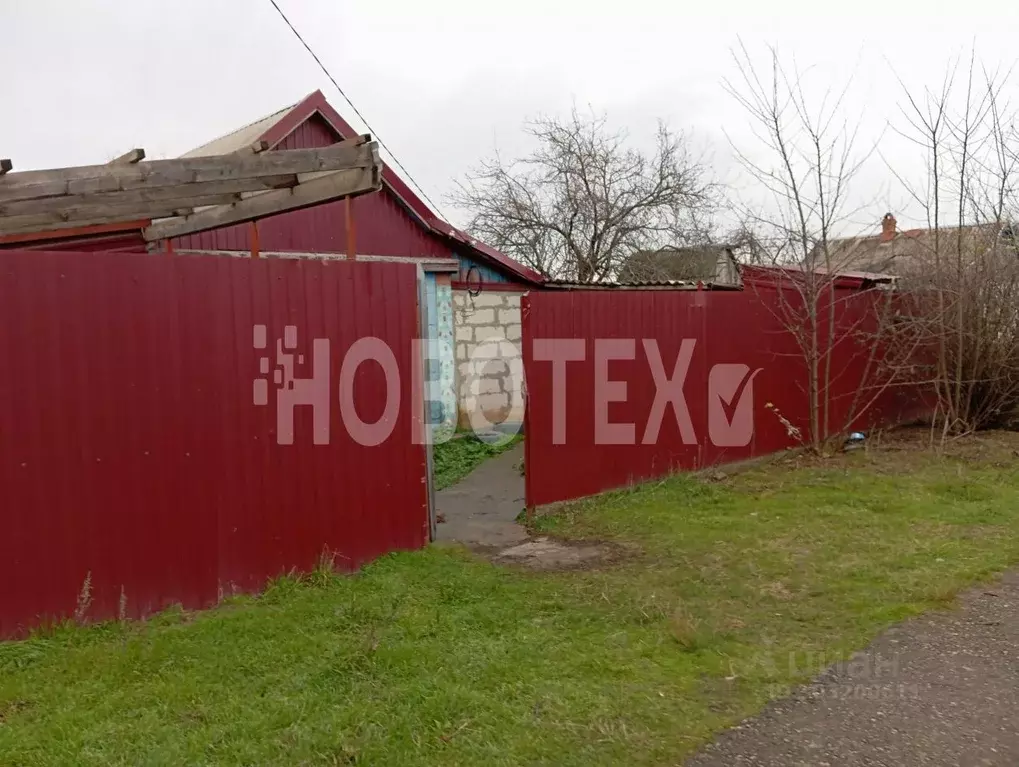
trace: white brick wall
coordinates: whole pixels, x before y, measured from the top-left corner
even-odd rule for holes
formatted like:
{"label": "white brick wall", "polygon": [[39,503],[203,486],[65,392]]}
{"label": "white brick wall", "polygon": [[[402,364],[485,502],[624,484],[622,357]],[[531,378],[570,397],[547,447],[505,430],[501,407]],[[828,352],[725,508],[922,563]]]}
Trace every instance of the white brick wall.
{"label": "white brick wall", "polygon": [[479,343],[492,340],[501,340],[506,337],[506,327],[499,325],[486,325],[475,329],[473,340]]}
{"label": "white brick wall", "polygon": [[464,312],[465,316],[465,320],[467,324],[472,326],[485,325],[495,325],[497,320],[495,310],[491,309],[479,309],[468,312]]}
{"label": "white brick wall", "polygon": [[521,338],[520,293],[485,290],[474,298],[466,291],[453,291],[459,421],[461,426],[484,422],[523,421],[523,393],[515,390],[522,384],[522,368],[519,345]]}
{"label": "white brick wall", "polygon": [[[457,291],[474,309],[495,308],[506,306],[506,299],[505,294],[488,291],[483,291],[476,296],[472,297],[465,291]],[[517,305],[519,308],[519,297],[517,297]]]}

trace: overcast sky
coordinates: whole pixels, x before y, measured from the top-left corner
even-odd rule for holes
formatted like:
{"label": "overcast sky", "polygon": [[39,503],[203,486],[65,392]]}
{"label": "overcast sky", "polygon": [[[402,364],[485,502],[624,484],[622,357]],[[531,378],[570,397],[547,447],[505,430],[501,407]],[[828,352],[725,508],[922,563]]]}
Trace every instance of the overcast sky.
{"label": "overcast sky", "polygon": [[[734,73],[730,50],[739,38],[762,58],[769,42],[809,70],[813,89],[855,76],[848,108],[863,124],[863,143],[881,134],[902,96],[894,72],[910,87],[938,84],[951,58],[964,53],[975,42],[984,61],[1011,67],[1016,57],[1018,11],[1014,3],[868,2],[834,4],[721,0],[710,2],[531,0],[488,4],[474,0],[278,0],[386,144],[447,216],[462,223],[462,214],[444,201],[455,180],[497,146],[507,155],[525,150],[520,125],[527,117],[567,112],[574,103],[606,111],[614,124],[627,128],[638,145],[650,141],[658,117],[687,132],[708,155],[720,180],[747,188],[735,168],[726,133],[738,144],[751,145],[745,116],[719,85]],[[361,127],[346,104],[266,0],[0,0],[0,156],[12,158],[17,170],[103,162],[135,146],[145,147],[150,158],[174,156],[290,103],[319,87],[351,124]],[[856,196],[867,203],[861,227],[887,209],[903,213],[908,207],[877,156],[860,176]],[[908,146],[890,141],[881,146],[908,174],[921,168]]]}

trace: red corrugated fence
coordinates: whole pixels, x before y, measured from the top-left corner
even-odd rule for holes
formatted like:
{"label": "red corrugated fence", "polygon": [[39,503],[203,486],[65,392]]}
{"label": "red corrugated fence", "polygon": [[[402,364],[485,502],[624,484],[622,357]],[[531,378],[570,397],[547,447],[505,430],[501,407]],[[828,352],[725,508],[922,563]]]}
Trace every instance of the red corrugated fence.
{"label": "red corrugated fence", "polygon": [[[532,292],[523,298],[523,353],[527,385],[526,492],[529,507],[576,498],[685,469],[697,469],[766,454],[801,444],[810,433],[806,365],[787,322],[795,313],[774,288],[736,292],[644,290]],[[830,386],[829,434],[845,428],[850,413],[875,400],[853,427],[910,420],[930,411],[916,391],[899,385],[881,391],[864,333],[881,293],[838,291]],[[822,310],[821,327],[827,326],[827,314]],[[555,383],[557,367],[562,383]]]}
{"label": "red corrugated fence", "polygon": [[[0,635],[12,636],[35,624],[84,612],[88,618],[139,617],[178,602],[191,609],[211,605],[225,593],[260,589],[267,579],[292,569],[309,570],[325,554],[341,569],[353,569],[384,552],[422,547],[429,535],[424,447],[413,444],[413,341],[418,332],[416,271],[413,265],[217,257],[0,251],[0,354],[7,370],[0,378],[0,486],[3,490],[0,536]],[[400,402],[389,437],[376,446],[358,445],[345,428],[337,388],[346,351],[361,337],[376,336],[392,349],[399,372]],[[329,339],[329,357],[318,378],[329,377],[328,444],[312,444],[316,406],[294,407],[294,444],[277,444],[277,339],[286,339],[288,325],[297,330],[294,379],[313,375],[313,339]],[[386,380],[379,364],[366,361],[353,375],[353,403],[362,422],[375,422],[386,407]],[[258,325],[264,325],[265,348],[259,349]]]}

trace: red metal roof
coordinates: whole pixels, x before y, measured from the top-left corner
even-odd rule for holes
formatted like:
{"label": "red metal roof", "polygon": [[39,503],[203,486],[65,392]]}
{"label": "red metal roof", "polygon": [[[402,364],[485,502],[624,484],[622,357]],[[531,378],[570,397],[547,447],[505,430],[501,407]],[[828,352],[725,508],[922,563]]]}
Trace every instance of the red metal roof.
{"label": "red metal roof", "polygon": [[137,250],[143,253],[146,249],[146,244],[141,231],[152,222],[148,220],[96,225],[53,231],[43,231],[31,233],[0,235],[0,250],[9,248],[61,250],[74,249],[85,251],[100,250]]}
{"label": "red metal roof", "polygon": [[[740,271],[745,281],[754,282],[779,282],[784,278],[790,278],[795,275],[804,273],[804,269],[798,265],[740,265]],[[834,276],[834,284],[836,288],[845,289],[858,289],[868,287],[877,284],[886,284],[895,283],[896,276],[882,273],[855,271],[835,271]],[[819,274],[825,274],[826,270],[822,267],[818,267],[814,271]]]}
{"label": "red metal roof", "polygon": [[[421,224],[418,217],[387,190],[380,194],[371,194],[357,198],[353,207],[356,229],[357,253],[375,256],[445,259],[455,264],[452,244]],[[343,253],[347,248],[346,203],[340,200],[260,220],[258,227],[261,253],[285,252],[298,253]],[[251,250],[253,229],[249,224],[215,229],[182,237],[174,242],[176,249],[186,251],[246,251]],[[335,144],[339,138],[338,131],[322,115],[315,113],[274,145],[276,150],[321,148]],[[277,113],[255,124],[261,127],[253,135],[250,125],[194,151],[203,152],[217,151],[228,153],[249,146],[264,133],[264,127],[275,123],[283,114]]]}
{"label": "red metal roof", "polygon": [[[441,219],[389,166],[384,164],[382,174],[384,186],[425,229],[470,250],[483,260],[496,264],[523,281],[539,285],[544,281],[543,277],[537,272],[477,240]],[[329,124],[342,139],[358,134],[326,99],[319,89],[293,106],[282,110],[271,117],[278,117],[275,121],[265,120],[269,124],[259,138],[267,142],[271,148],[277,146],[304,123],[317,114]]]}

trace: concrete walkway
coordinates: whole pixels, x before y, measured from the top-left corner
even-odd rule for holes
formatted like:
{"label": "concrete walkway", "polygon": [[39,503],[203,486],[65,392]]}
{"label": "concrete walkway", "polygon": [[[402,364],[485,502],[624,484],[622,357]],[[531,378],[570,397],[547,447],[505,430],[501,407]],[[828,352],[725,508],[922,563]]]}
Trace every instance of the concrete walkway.
{"label": "concrete walkway", "polygon": [[802,766],[858,767],[1019,766],[1019,573],[1010,573],[997,584],[977,588],[961,596],[956,610],[910,620],[886,632],[850,663],[829,670],[812,684],[796,690],[792,696],[769,705],[762,714],[721,735],[717,741],[687,762],[687,767]]}
{"label": "concrete walkway", "polygon": [[436,508],[438,519],[446,520],[436,526],[436,538],[440,541],[456,541],[470,545],[501,547],[510,546],[527,539],[526,530],[514,521],[524,508],[524,478],[519,469],[524,459],[524,445],[520,443],[505,452],[482,463],[462,481],[436,493]]}

